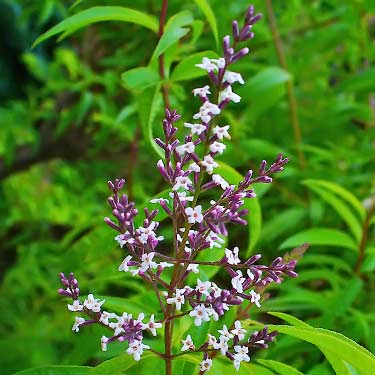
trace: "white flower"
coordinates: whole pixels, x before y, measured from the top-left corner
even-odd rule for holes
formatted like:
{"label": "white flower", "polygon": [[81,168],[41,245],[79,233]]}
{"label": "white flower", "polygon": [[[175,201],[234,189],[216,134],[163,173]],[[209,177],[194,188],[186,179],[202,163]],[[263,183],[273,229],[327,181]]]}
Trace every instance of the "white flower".
{"label": "white flower", "polygon": [[249,362],[250,360],[250,358],[247,353],[248,353],[248,348],[249,347],[236,345],[234,348],[237,353],[235,354],[234,355],[234,360],[233,364],[237,371],[239,370],[240,364],[242,361]]}
{"label": "white flower", "polygon": [[93,295],[94,294],[89,294],[87,298],[84,302],[83,304],[88,310],[92,310],[94,312],[99,312],[101,308],[101,306],[105,301],[106,300],[99,301],[99,299],[95,299]]}
{"label": "white flower", "polygon": [[225,249],[225,255],[227,259],[228,264],[237,264],[241,262],[241,261],[238,256],[239,250],[238,246],[233,249],[233,253],[231,250],[227,249]]}
{"label": "white flower", "polygon": [[161,262],[157,265],[159,266],[163,269],[165,268],[169,268],[174,266],[173,264],[166,262]]}
{"label": "white flower", "polygon": [[188,170],[188,171],[193,172],[199,172],[200,170],[200,169],[199,165],[194,162],[193,163],[189,165]]}
{"label": "white flower", "polygon": [[223,78],[223,82],[227,82],[231,85],[236,82],[240,82],[238,83],[243,84],[245,83],[241,75],[241,74],[235,72],[227,71],[226,71]]}
{"label": "white flower", "polygon": [[247,273],[251,281],[253,281],[255,277],[253,273],[252,273],[250,269],[249,270],[248,268]]}
{"label": "white flower", "polygon": [[226,145],[222,143],[215,141],[210,145],[210,151],[214,153],[217,153],[222,154],[226,148]]}
{"label": "white flower", "polygon": [[230,127],[231,126],[227,125],[222,127],[218,126],[214,127],[213,130],[213,134],[217,136],[218,139],[222,140],[224,137],[228,139],[231,139],[231,137],[228,132],[228,131]]}
{"label": "white flower", "polygon": [[79,332],[79,328],[84,322],[85,324],[85,319],[81,317],[75,317],[75,321],[73,325],[72,330],[76,332]]}
{"label": "white flower", "polygon": [[212,365],[212,359],[207,358],[207,359],[202,360],[200,364],[200,371],[204,372],[209,371]]}
{"label": "white flower", "polygon": [[82,311],[83,309],[83,304],[82,306],[79,300],[74,300],[72,305],[68,304],[67,306],[70,311],[74,311],[74,312],[78,311]]}
{"label": "white flower", "polygon": [[251,299],[251,303],[253,303],[259,308],[261,307],[260,302],[259,303],[261,297],[260,294],[256,293],[256,292],[252,290],[250,291]]}
{"label": "white flower", "polygon": [[159,203],[164,202],[168,204],[169,204],[169,200],[168,199],[160,198],[153,198],[155,199],[151,199],[150,202],[151,203]]}
{"label": "white flower", "polygon": [[239,270],[236,271],[237,275],[237,276],[231,279],[231,283],[233,287],[233,288],[237,290],[237,292],[242,293],[243,291],[243,287],[242,285],[245,280],[245,279],[242,274],[243,273]]}
{"label": "white flower", "polygon": [[126,243],[133,244],[134,242],[134,238],[131,237],[127,239],[125,239],[125,235],[126,237],[129,233],[130,232],[126,232],[126,233],[118,235],[114,238],[119,244],[122,249]]}
{"label": "white flower", "polygon": [[184,125],[186,127],[191,129],[191,133],[199,136],[201,134],[206,130],[206,126],[203,125],[198,123],[193,124],[185,122]]}
{"label": "white flower", "polygon": [[128,346],[127,353],[134,356],[134,360],[139,361],[141,356],[143,353],[144,349],[149,349],[151,348],[147,345],[145,345],[141,342],[143,341],[135,340],[131,343],[129,343],[129,348]]}
{"label": "white flower", "polygon": [[214,168],[218,167],[218,165],[214,160],[211,155],[206,155],[201,163],[206,169],[207,173],[211,174],[212,173]]}
{"label": "white flower", "polygon": [[222,289],[218,287],[216,283],[212,282],[211,285],[211,291],[214,291],[214,297],[217,298],[221,295]]}
{"label": "white flower", "polygon": [[223,337],[228,341],[234,337],[232,333],[229,332],[226,325],[223,325],[223,326],[222,330],[218,330],[218,331],[220,334],[221,335],[220,338]]}
{"label": "white flower", "polygon": [[224,90],[220,92],[220,100],[223,101],[228,99],[234,102],[235,103],[239,103],[241,99],[241,97],[233,92],[231,86],[229,86],[224,89]]}
{"label": "white flower", "polygon": [[99,320],[100,322],[106,325],[109,325],[109,319],[111,318],[115,318],[118,316],[114,313],[110,313],[106,311],[102,311]]}
{"label": "white flower", "polygon": [[196,326],[200,326],[202,323],[202,321],[208,321],[210,320],[207,309],[206,308],[203,304],[200,304],[196,306],[189,314],[191,317],[195,317],[194,323]]}
{"label": "white flower", "polygon": [[181,306],[185,303],[185,298],[183,294],[181,294],[181,290],[180,289],[176,289],[176,291],[175,296],[171,298],[167,298],[166,302],[168,303],[166,304],[175,304],[176,306],[176,310],[180,311],[181,310]]}
{"label": "white flower", "polygon": [[217,70],[217,65],[211,61],[212,60],[206,57],[203,57],[202,63],[200,64],[195,64],[196,67],[200,68],[209,72],[216,70]]}
{"label": "white flower", "polygon": [[162,324],[154,321],[154,314],[152,314],[148,323],[146,324],[142,324],[142,328],[143,330],[146,329],[150,330],[153,336],[156,336],[156,329],[161,328],[162,326]]}
{"label": "white flower", "polygon": [[174,192],[180,188],[184,188],[183,189],[187,190],[189,186],[193,185],[192,184],[191,180],[189,178],[185,176],[180,176],[175,179],[175,183],[173,187]]}
{"label": "white flower", "polygon": [[222,245],[225,241],[216,234],[216,233],[212,231],[208,234],[210,235],[207,235],[206,240],[209,244],[211,250],[213,247],[222,248],[221,243]]}
{"label": "white flower", "polygon": [[[187,195],[186,191],[182,191],[184,192],[177,192],[177,194],[181,202],[192,201],[193,201],[194,197],[192,196],[187,196]],[[174,197],[174,193],[172,192],[168,194],[173,198]]]}
{"label": "white flower", "polygon": [[218,174],[213,174],[212,177],[213,182],[217,185],[221,185],[219,186],[224,190],[225,190],[230,186],[228,182]]}
{"label": "white flower", "polygon": [[129,271],[128,264],[132,258],[132,256],[128,255],[123,261],[118,268],[118,271],[122,271],[127,272]]}
{"label": "white flower", "polygon": [[181,349],[181,351],[191,350],[195,350],[195,346],[192,339],[190,335],[187,335],[186,339],[181,341],[183,345]]}
{"label": "white flower", "polygon": [[[120,334],[120,333],[124,332],[124,330],[123,326],[127,319],[128,315],[127,313],[124,313],[123,316],[119,317],[117,317],[117,322],[111,322],[107,325],[114,330],[114,334],[115,336]],[[130,317],[131,319],[131,314]]]}
{"label": "white flower", "polygon": [[210,334],[208,334],[208,345],[210,346],[214,346],[212,345],[216,344],[217,340],[216,337]]}
{"label": "white flower", "polygon": [[200,111],[194,115],[193,114],[193,119],[202,119],[203,122],[207,123],[211,120],[212,116],[210,115],[216,115],[220,113],[221,111],[218,105],[206,101],[203,104],[200,108]]}
{"label": "white flower", "polygon": [[177,147],[176,148],[176,152],[181,156],[185,154],[186,153],[192,154],[195,150],[195,146],[193,142],[188,142],[185,144],[183,144]]}
{"label": "white flower", "polygon": [[217,71],[219,68],[221,69],[225,67],[225,60],[224,58],[214,59],[210,59],[204,56],[201,64],[195,64],[196,67],[200,68],[209,72],[213,71]]}
{"label": "white flower", "polygon": [[208,85],[205,86],[200,88],[193,89],[193,91],[192,91],[194,95],[195,96],[199,95],[201,97],[207,97],[208,94],[211,94],[210,89]]}
{"label": "white flower", "polygon": [[201,214],[202,209],[201,205],[197,205],[195,208],[189,207],[185,208],[185,212],[188,217],[188,222],[191,224],[197,223],[201,223],[203,221],[203,217],[202,212]]}
{"label": "white flower", "polygon": [[157,223],[153,221],[147,226],[149,227],[139,227],[137,230],[138,235],[139,233],[139,239],[143,244],[147,244],[149,238],[158,240],[159,241],[163,240],[164,238],[163,236],[159,236],[157,237],[155,231],[154,233],[154,229],[157,227]]}
{"label": "white flower", "polygon": [[210,317],[214,317],[213,318],[214,321],[218,321],[219,317],[218,313],[212,308],[207,308],[207,311]]}
{"label": "white flower", "polygon": [[108,338],[106,336],[102,336],[101,339],[101,347],[102,351],[107,351],[107,346]]}
{"label": "white flower", "polygon": [[151,268],[157,268],[157,263],[153,261],[153,258],[155,254],[154,252],[149,252],[151,253],[145,253],[142,255],[141,262],[142,260],[141,265],[140,271],[144,272]]}
{"label": "white flower", "polygon": [[212,62],[216,63],[217,67],[221,69],[223,69],[225,66],[225,60],[224,58],[221,58],[217,59],[211,59]]}
{"label": "white flower", "polygon": [[[199,268],[198,270],[199,264],[194,264],[192,263],[188,265],[187,270],[187,271],[191,271],[196,274],[200,273],[199,272]],[[189,249],[189,254],[191,251],[191,249]],[[185,252],[187,248],[188,247],[185,247]]]}
{"label": "white flower", "polygon": [[227,337],[223,336],[220,336],[219,341],[218,343],[214,343],[213,346],[214,349],[219,350],[223,356],[228,350],[228,341]]}
{"label": "white flower", "polygon": [[242,328],[241,323],[241,322],[237,320],[235,323],[235,328],[232,330],[231,331],[232,334],[238,337],[239,340],[243,340],[246,333],[246,330]]}
{"label": "white flower", "polygon": [[207,295],[209,294],[209,290],[211,287],[211,282],[209,281],[202,282],[200,279],[197,279],[197,284],[195,290],[202,294]]}

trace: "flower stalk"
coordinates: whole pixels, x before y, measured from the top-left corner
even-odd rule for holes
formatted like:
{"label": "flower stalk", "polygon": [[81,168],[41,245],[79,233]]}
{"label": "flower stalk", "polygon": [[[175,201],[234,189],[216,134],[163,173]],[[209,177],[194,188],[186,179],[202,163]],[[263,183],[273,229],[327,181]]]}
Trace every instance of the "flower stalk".
{"label": "flower stalk", "polygon": [[[288,160],[279,154],[270,166],[264,159],[256,173],[250,169],[238,185],[232,185],[215,171],[219,166],[216,160],[226,149],[225,141],[230,139],[230,125],[218,125],[218,117],[229,104],[240,102],[241,97],[232,90],[236,84],[245,84],[242,75],[228,69],[250,52],[247,47],[237,48],[242,43],[254,38],[253,25],[263,17],[255,12],[254,7],[250,6],[245,15],[242,28],[236,20],[232,25],[232,35],[223,37],[223,57],[216,59],[204,58],[196,67],[206,70],[210,85],[194,89],[193,94],[200,102],[200,109],[193,117],[194,123],[184,122],[187,132],[182,141],[177,136],[179,130],[176,124],[181,118],[177,111],[166,108],[163,123],[164,137],[154,140],[164,153],[164,159],[158,161],[157,168],[170,188],[169,199],[163,197],[149,201],[156,209],[145,208],[143,224],[136,228],[135,219],[140,213],[127,195],[121,192],[125,184],[124,178],[107,182],[111,193],[108,202],[112,210],[112,218],[106,217],[103,221],[117,232],[115,239],[126,255],[117,270],[140,278],[153,289],[161,309],[148,317],[141,311],[137,318],[125,311],[120,315],[101,309],[105,302],[97,299],[91,294],[81,302],[77,280],[71,272],[68,277],[60,273],[62,288],[58,290],[60,294],[73,300],[68,306],[69,311],[83,313],[90,318],[76,317],[72,330],[78,332],[84,325],[99,324],[108,328],[112,336],[101,338],[101,348],[105,351],[109,343],[116,341],[128,343],[126,352],[139,362],[145,350],[149,350],[164,359],[166,375],[172,375],[172,360],[189,352],[202,354],[199,370],[202,375],[210,370],[215,356],[220,354],[228,358],[238,372],[241,363],[250,361],[251,350],[267,348],[277,334],[265,328],[258,332],[247,331],[238,318],[228,328],[225,324],[216,332],[210,332],[204,342],[196,346],[190,333],[180,341],[182,345],[179,350],[173,346],[174,326],[177,319],[189,319],[192,325],[201,326],[212,320],[217,321],[230,309],[237,309],[237,318],[248,314],[250,306],[261,307],[263,290],[272,283],[281,283],[285,277],[297,277],[295,270],[297,259],[277,257],[270,265],[257,264],[262,255],[258,254],[243,259],[239,247],[228,249],[223,247],[231,225],[246,225],[247,210],[243,208],[246,199],[254,199],[255,193],[252,187],[255,183],[271,183],[274,174],[282,172]],[[199,271],[200,266],[220,267],[230,278],[228,285],[217,285],[214,280],[208,280]],[[156,219],[160,210],[164,211],[171,222],[173,237],[172,243],[160,246],[167,241],[158,232],[159,223]],[[164,327],[164,353],[159,353],[143,342],[145,336],[157,337],[157,331]],[[211,252],[216,259],[215,253],[221,252],[221,259],[213,261],[203,261],[196,258],[203,252]],[[165,19],[167,1],[164,0],[161,19]],[[207,192],[217,197],[208,202]],[[164,271],[172,267],[171,277]]]}

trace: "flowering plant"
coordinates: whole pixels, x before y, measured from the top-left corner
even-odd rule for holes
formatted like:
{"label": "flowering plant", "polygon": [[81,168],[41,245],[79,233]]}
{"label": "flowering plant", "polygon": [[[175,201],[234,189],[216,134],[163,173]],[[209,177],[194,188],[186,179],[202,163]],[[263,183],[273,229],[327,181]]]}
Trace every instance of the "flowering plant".
{"label": "flowering plant", "polygon": [[[220,166],[215,158],[227,149],[224,141],[230,139],[230,125],[217,125],[217,118],[230,102],[238,103],[242,98],[232,90],[235,83],[244,84],[243,76],[228,69],[250,51],[247,47],[238,49],[238,45],[253,38],[252,26],[261,19],[261,14],[255,14],[254,7],[250,6],[246,14],[244,23],[241,29],[237,21],[233,21],[232,36],[225,36],[223,40],[223,56],[218,59],[203,58],[202,63],[195,66],[207,71],[211,84],[192,90],[201,103],[199,110],[193,117],[194,123],[185,122],[188,133],[181,142],[177,137],[178,129],[175,125],[180,119],[180,114],[166,107],[163,123],[164,139],[157,138],[156,143],[164,152],[165,158],[157,163],[158,170],[170,188],[169,198],[152,199],[150,203],[161,207],[153,210],[145,208],[143,225],[136,228],[135,221],[138,211],[127,195],[120,193],[126,181],[121,179],[107,182],[112,193],[108,200],[114,219],[106,217],[105,222],[119,233],[115,238],[121,248],[126,250],[126,256],[117,269],[140,278],[152,287],[160,306],[160,312],[147,317],[142,313],[135,317],[125,311],[121,316],[103,309],[104,300],[100,301],[91,294],[84,300],[80,300],[78,282],[71,272],[67,278],[62,272],[60,276],[64,288],[59,289],[60,294],[73,300],[68,306],[69,311],[85,313],[86,317],[76,316],[72,330],[77,332],[84,326],[97,323],[111,330],[111,335],[101,337],[101,349],[106,352],[108,344],[114,341],[127,342],[126,352],[138,362],[145,350],[151,351],[165,361],[167,375],[172,374],[172,360],[188,352],[201,353],[200,374],[210,371],[214,357],[219,353],[228,358],[238,371],[242,362],[250,362],[249,349],[267,348],[269,342],[273,341],[278,332],[268,332],[267,327],[259,331],[249,332],[242,326],[241,318],[247,317],[251,306],[261,307],[263,290],[272,282],[280,283],[285,276],[296,277],[295,267],[297,260],[277,257],[269,266],[257,264],[261,257],[260,253],[241,260],[239,247],[225,248],[222,259],[215,261],[201,261],[197,256],[203,252],[214,252],[223,247],[227,236],[229,224],[246,225],[244,204],[245,200],[256,196],[252,186],[256,183],[271,183],[273,174],[281,172],[288,160],[280,154],[270,166],[263,160],[255,177],[250,169],[238,185],[232,185],[214,170]],[[229,327],[225,324],[216,332],[210,332],[203,343],[196,346],[191,334],[180,338],[180,351],[176,352],[172,346],[174,323],[185,316],[193,320],[195,326],[201,326],[212,320],[217,322],[230,309],[236,309],[237,315]],[[163,210],[173,225],[173,240],[169,250],[167,246],[163,246],[164,237],[157,233],[159,224],[156,220],[159,210]],[[231,281],[224,285],[218,285],[200,275],[199,265],[222,268],[229,276]],[[164,329],[164,352],[159,352],[143,342],[144,335],[157,336],[159,329]],[[196,275],[195,283],[189,283],[191,273]],[[214,194],[216,199],[207,201],[207,196]]]}

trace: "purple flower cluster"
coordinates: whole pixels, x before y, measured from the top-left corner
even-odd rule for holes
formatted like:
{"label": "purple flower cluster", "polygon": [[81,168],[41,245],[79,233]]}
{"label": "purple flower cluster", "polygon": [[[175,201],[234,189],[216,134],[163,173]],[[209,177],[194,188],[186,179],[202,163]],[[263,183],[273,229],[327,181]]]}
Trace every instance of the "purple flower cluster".
{"label": "purple flower cluster", "polygon": [[[159,209],[150,210],[145,207],[143,225],[137,227],[135,221],[138,211],[127,195],[120,193],[126,182],[122,179],[107,182],[112,194],[108,201],[112,211],[113,219],[106,217],[105,222],[118,233],[115,238],[121,248],[126,249],[126,255],[117,270],[140,277],[152,287],[159,302],[162,318],[155,322],[155,314],[151,315],[148,323],[142,323],[145,316],[142,312],[136,319],[125,311],[121,316],[101,310],[102,302],[91,294],[81,303],[79,299],[78,282],[71,273],[68,278],[61,274],[61,282],[67,288],[58,290],[60,294],[73,299],[73,304],[67,306],[70,311],[83,311],[91,320],[77,317],[72,329],[77,332],[80,326],[97,323],[105,326],[113,331],[112,337],[102,337],[102,349],[106,351],[107,343],[115,340],[128,342],[127,352],[139,360],[144,349],[152,349],[143,343],[143,331],[147,330],[156,337],[156,329],[164,327],[165,353],[154,352],[166,361],[168,375],[171,371],[170,360],[188,350],[204,353],[200,368],[202,373],[210,370],[213,357],[219,352],[231,360],[238,371],[241,362],[250,362],[249,348],[266,348],[268,342],[273,341],[277,332],[268,333],[267,327],[259,332],[248,333],[237,318],[229,328],[224,324],[217,337],[210,333],[206,341],[197,350],[190,334],[183,340],[180,354],[171,352],[174,319],[191,318],[197,327],[211,320],[218,321],[232,306],[261,307],[261,293],[269,283],[280,283],[284,277],[296,277],[296,259],[285,261],[280,257],[275,259],[270,266],[255,264],[261,257],[260,253],[241,261],[239,248],[223,248],[230,224],[246,225],[247,210],[243,208],[246,199],[255,198],[253,184],[258,183],[271,183],[273,174],[283,171],[288,160],[280,154],[269,167],[264,160],[260,166],[256,177],[251,169],[238,184],[232,184],[220,175],[220,163],[215,159],[226,150],[225,140],[231,139],[229,125],[218,125],[217,117],[230,102],[238,103],[242,98],[232,90],[235,83],[244,84],[243,76],[227,68],[250,52],[247,47],[237,50],[237,44],[253,38],[252,26],[262,17],[251,6],[246,13],[244,25],[240,30],[237,21],[233,22],[232,45],[230,36],[225,36],[223,42],[223,57],[216,59],[203,58],[202,63],[195,66],[207,71],[211,84],[193,90],[193,94],[200,99],[200,109],[193,117],[194,122],[183,122],[188,131],[182,142],[177,136],[179,129],[175,124],[182,117],[174,110],[166,109],[163,123],[164,139],[157,138],[156,142],[164,152],[164,159],[157,162],[157,168],[170,188],[169,196],[152,199],[150,203],[160,205]],[[169,252],[159,246],[165,238],[157,233],[159,223],[156,218],[161,208],[173,224],[173,243]],[[225,270],[230,277],[228,285],[218,286],[213,280],[206,280],[200,274],[199,265],[218,267]],[[217,261],[201,261],[196,257],[204,251],[222,253],[222,258]],[[208,191],[216,195],[217,199],[208,201],[204,194]],[[197,281],[188,283],[188,275],[195,273]],[[172,268],[172,274],[162,274],[166,268]]]}

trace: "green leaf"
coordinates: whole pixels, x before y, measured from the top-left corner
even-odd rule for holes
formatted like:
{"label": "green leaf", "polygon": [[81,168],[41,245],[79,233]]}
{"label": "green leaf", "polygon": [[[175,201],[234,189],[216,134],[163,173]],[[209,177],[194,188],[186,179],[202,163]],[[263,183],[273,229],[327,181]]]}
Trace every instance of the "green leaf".
{"label": "green leaf", "polygon": [[290,248],[298,246],[306,242],[311,245],[326,246],[331,246],[347,248],[351,250],[357,251],[358,247],[352,238],[344,232],[339,230],[326,228],[312,228],[298,233],[292,236],[285,241],[281,244],[280,249]]}
{"label": "green leaf", "polygon": [[361,267],[361,271],[364,272],[373,272],[371,271],[375,270],[375,246],[369,246],[365,251],[365,258]]}
{"label": "green leaf", "polygon": [[[258,241],[260,237],[261,230],[262,224],[262,220],[261,207],[257,198],[253,198],[249,199],[246,199],[243,208],[249,210],[247,219],[249,230],[249,245],[245,255],[245,257],[249,256],[253,250]],[[237,184],[244,178],[241,174],[231,167],[223,162],[219,162],[219,167],[216,172],[218,173],[231,184]],[[255,187],[254,191],[257,189]]]}
{"label": "green leaf", "polygon": [[201,10],[205,16],[210,26],[216,43],[216,46],[218,49],[219,45],[219,39],[217,23],[215,15],[210,5],[207,0],[194,0],[196,4]]}
{"label": "green leaf", "polygon": [[364,220],[366,215],[366,211],[364,207],[355,195],[341,186],[329,181],[321,180],[316,180],[308,179],[303,181],[304,184],[311,186],[317,186],[322,187],[334,193],[342,198],[352,205],[352,206],[357,212],[362,221]]}
{"label": "green leaf", "polygon": [[285,94],[285,83],[291,79],[290,73],[278,67],[270,67],[263,70],[247,81],[246,86],[238,89],[238,93],[242,96],[244,100],[248,100],[251,104],[248,114],[253,118],[257,118],[268,109],[276,105]]}
{"label": "green leaf", "polygon": [[139,67],[127,71],[121,74],[122,81],[127,89],[132,90],[142,90],[148,87],[156,85],[160,80],[159,74],[149,67]]}
{"label": "green leaf", "polygon": [[[321,328],[305,327],[304,328],[298,327],[278,325],[270,325],[269,329],[276,330],[287,335],[302,339],[315,345],[322,351],[328,351],[330,358],[327,358],[332,365],[332,355],[335,359],[333,367],[337,367],[336,358],[350,364],[359,371],[363,375],[367,375],[371,372],[375,365],[375,357],[367,350],[353,341],[341,334]],[[341,373],[336,374],[341,375]]]}
{"label": "green leaf", "polygon": [[300,223],[301,221],[307,214],[306,209],[299,207],[294,207],[276,215],[264,225],[262,232],[262,243],[270,243],[282,234],[291,229],[295,227],[297,223]]}
{"label": "green leaf", "polygon": [[308,328],[312,327],[310,325],[295,317],[291,315],[285,313],[279,312],[267,312],[267,314],[274,316],[294,326],[304,328]]}
{"label": "green leaf", "polygon": [[158,30],[158,23],[155,17],[153,17],[143,12],[124,7],[116,6],[98,6],[87,9],[65,19],[37,38],[31,47],[33,48],[45,40],[55,35],[62,33],[65,35],[73,33],[79,29],[96,22],[109,21],[119,21],[137,24],[145,27],[155,32],[155,34]]}
{"label": "green leaf", "polygon": [[278,86],[284,84],[291,79],[290,74],[285,70],[279,67],[268,67],[260,72],[246,82],[247,83],[249,94],[247,94],[251,97],[266,91],[275,86]]}
{"label": "green leaf", "polygon": [[[117,357],[106,361],[92,369],[86,374],[91,375],[110,375],[119,374],[131,368],[137,364],[137,363],[131,355],[126,354],[122,354]],[[150,352],[145,352],[142,356],[142,361],[148,358],[152,358],[156,355]]]}
{"label": "green leaf", "polygon": [[375,67],[371,67],[362,71],[356,75],[352,75],[341,83],[336,89],[340,92],[346,91],[351,93],[361,91],[366,91],[373,89],[375,80]]}
{"label": "green leaf", "polygon": [[179,81],[188,80],[199,77],[204,76],[208,73],[194,65],[202,62],[203,57],[214,58],[218,58],[218,56],[215,52],[211,51],[205,51],[190,55],[181,61],[174,69],[172,73],[171,80],[174,81]]}
{"label": "green leaf", "polygon": [[164,32],[157,45],[152,56],[151,61],[155,62],[158,57],[162,54],[173,44],[188,33],[190,29],[183,27],[192,24],[193,20],[192,14],[188,11],[183,11],[176,14],[169,19],[165,27]]}
{"label": "green leaf", "polygon": [[294,368],[290,366],[277,361],[271,360],[258,359],[257,362],[266,367],[276,372],[277,374],[282,375],[303,375],[301,372]]}
{"label": "green leaf", "polygon": [[362,228],[361,224],[350,208],[340,199],[330,192],[319,187],[314,185],[310,179],[310,183],[305,181],[302,183],[310,189],[317,194],[326,202],[334,208],[334,209],[346,223],[350,229],[356,240],[358,244],[362,234]]}
{"label": "green leaf", "polygon": [[14,374],[15,375],[77,375],[86,374],[93,368],[85,366],[48,366],[42,367],[33,368],[21,371]]}
{"label": "green leaf", "polygon": [[155,142],[153,132],[153,128],[156,117],[160,111],[162,107],[162,96],[160,90],[160,84],[153,88],[151,87],[141,93],[143,94],[136,97],[137,108],[141,121],[143,134],[144,138],[148,141],[159,157],[164,158],[164,154],[160,148]]}

